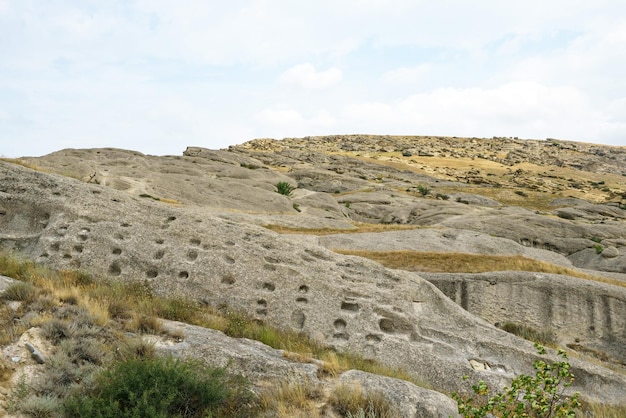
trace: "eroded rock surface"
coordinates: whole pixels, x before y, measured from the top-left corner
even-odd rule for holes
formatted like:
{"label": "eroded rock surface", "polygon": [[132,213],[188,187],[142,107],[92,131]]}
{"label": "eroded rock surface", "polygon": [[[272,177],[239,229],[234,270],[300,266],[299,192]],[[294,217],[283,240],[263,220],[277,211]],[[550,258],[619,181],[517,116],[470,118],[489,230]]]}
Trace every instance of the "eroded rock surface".
{"label": "eroded rock surface", "polygon": [[[524,278],[521,288],[507,275],[493,275],[493,281],[455,276],[437,279],[442,291],[415,273],[390,270],[368,260],[335,254],[327,248],[366,248],[487,254],[518,254],[559,265],[603,269],[619,276],[626,237],[622,207],[569,202],[570,212],[561,205],[541,211],[492,203],[495,199],[475,197],[471,184],[491,185],[496,179],[477,173],[456,177],[434,170],[402,168],[396,160],[366,160],[356,152],[388,152],[394,138],[377,142],[339,141],[335,138],[324,143],[329,153],[321,155],[315,148],[301,149],[297,140],[282,147],[274,141],[260,141],[223,152],[190,147],[181,157],[155,157],[124,150],[65,150],[40,158],[28,159],[39,171],[0,161],[0,246],[19,250],[37,261],[58,268],[78,268],[107,279],[144,281],[160,294],[192,297],[208,304],[241,310],[274,325],[305,333],[340,350],[347,350],[408,370],[441,391],[466,390],[461,377],[481,378],[498,387],[519,373],[531,373],[535,351],[532,344],[496,328],[493,324],[509,317],[549,325],[568,338],[577,338],[622,360],[624,335],[622,292],[591,283],[572,287],[568,279],[557,278],[563,289],[552,289],[552,316],[544,314],[545,281]],[[625,376],[584,360],[571,359],[577,379],[574,388],[589,398],[614,403],[626,398]],[[269,224],[298,228],[353,230],[356,222],[421,225],[428,229],[367,234],[320,236],[279,235],[259,226]],[[492,297],[513,300],[519,292],[517,302],[506,312],[488,304]],[[274,186],[283,180],[299,187],[291,197],[277,194]],[[413,146],[417,158],[438,158],[444,151]],[[490,164],[515,164],[514,148],[503,161],[487,158]],[[454,285],[472,289],[463,304]],[[240,351],[242,364],[250,358],[243,346]],[[423,196],[418,186],[434,188]],[[409,150],[406,145],[396,145],[398,153]],[[581,306],[580,319],[571,309]],[[598,253],[595,246],[601,244],[606,254]],[[609,162],[600,171],[613,169]],[[577,302],[568,307],[570,297]]]}

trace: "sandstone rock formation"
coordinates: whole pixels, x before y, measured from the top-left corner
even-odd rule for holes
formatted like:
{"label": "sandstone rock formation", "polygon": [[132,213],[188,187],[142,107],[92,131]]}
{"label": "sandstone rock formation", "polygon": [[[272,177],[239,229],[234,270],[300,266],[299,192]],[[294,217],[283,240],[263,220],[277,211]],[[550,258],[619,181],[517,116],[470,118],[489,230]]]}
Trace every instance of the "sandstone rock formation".
{"label": "sandstone rock formation", "polygon": [[[21,159],[22,165],[0,161],[0,246],[21,251],[36,261],[58,268],[82,269],[105,279],[145,282],[160,294],[189,297],[214,306],[225,305],[280,327],[303,332],[323,343],[406,369],[443,393],[467,389],[461,378],[466,375],[500,386],[519,373],[531,373],[535,352],[533,344],[494,327],[500,321],[526,322],[555,331],[562,342],[578,349],[583,357],[571,359],[578,389],[586,398],[612,403],[626,399],[626,376],[584,359],[585,351],[597,350],[611,357],[613,365],[626,362],[625,297],[623,287],[567,277],[528,273],[424,274],[434,285],[415,272],[390,270],[366,259],[336,254],[331,249],[403,250],[522,256],[570,268],[578,267],[612,275],[617,281],[626,278],[626,212],[619,197],[626,188],[623,169],[626,151],[558,141],[468,140],[380,137],[323,137],[280,141],[258,140],[223,151],[188,148],[182,156],[155,157],[117,149],[65,150],[39,158]],[[288,364],[270,349],[253,342],[221,340],[227,349],[213,360],[219,363],[232,356],[247,374],[259,369],[259,363],[274,364],[280,375],[294,373],[313,378],[315,366]],[[365,385],[388,387],[401,398],[409,416],[427,411],[435,417],[434,401],[421,404],[415,399],[441,396],[348,371],[341,379],[357,378]],[[604,173],[610,192],[595,189],[588,203],[567,178],[548,183],[551,168]],[[186,342],[166,349],[184,355],[191,344],[199,353],[222,336],[185,326]],[[413,225],[418,229],[352,235],[362,224]],[[266,229],[266,225],[305,230],[334,230],[342,235],[281,235]],[[276,194],[275,185],[283,180],[298,187],[292,197]],[[531,198],[505,191],[521,187]],[[465,164],[443,166],[444,157]],[[578,200],[555,200],[571,192]],[[271,377],[265,369],[254,378]],[[530,172],[529,160],[540,167]],[[582,189],[593,187],[586,179]],[[597,202],[603,196],[612,202]],[[539,179],[536,172],[549,173]]]}

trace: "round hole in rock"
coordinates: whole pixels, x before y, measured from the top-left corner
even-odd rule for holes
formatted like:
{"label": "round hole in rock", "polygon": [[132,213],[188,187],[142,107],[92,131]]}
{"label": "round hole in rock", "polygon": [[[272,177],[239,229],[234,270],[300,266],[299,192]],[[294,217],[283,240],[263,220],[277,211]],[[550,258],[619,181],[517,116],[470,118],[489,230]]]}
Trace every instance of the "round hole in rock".
{"label": "round hole in rock", "polygon": [[189,277],[189,273],[186,271],[181,271],[178,275],[179,278],[183,279],[187,279]]}
{"label": "round hole in rock", "polygon": [[119,276],[121,273],[121,268],[118,263],[113,263],[109,266],[108,273],[111,275],[115,276]]}
{"label": "round hole in rock", "polygon": [[266,282],[263,284],[263,288],[266,290],[270,291],[274,291],[275,289],[275,285],[272,283]]}
{"label": "round hole in rock", "polygon": [[235,283],[235,281],[234,277],[230,276],[225,276],[221,278],[221,283],[229,285],[231,285]]}
{"label": "round hole in rock", "polygon": [[146,271],[146,277],[149,278],[154,278],[158,276],[158,271],[153,269]]}

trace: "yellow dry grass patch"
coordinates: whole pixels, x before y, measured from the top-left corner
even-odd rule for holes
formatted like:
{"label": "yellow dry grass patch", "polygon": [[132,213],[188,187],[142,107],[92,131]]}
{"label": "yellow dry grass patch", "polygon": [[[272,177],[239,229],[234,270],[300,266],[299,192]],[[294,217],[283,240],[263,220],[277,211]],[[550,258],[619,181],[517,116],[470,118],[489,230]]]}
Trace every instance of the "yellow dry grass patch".
{"label": "yellow dry grass patch", "polygon": [[411,271],[459,273],[480,273],[494,271],[525,271],[564,275],[625,287],[626,283],[621,281],[583,273],[576,270],[520,256],[503,256],[448,252],[444,253],[434,252],[398,251],[338,250],[334,252],[346,255],[358,256],[370,259],[390,268]]}
{"label": "yellow dry grass patch", "polygon": [[290,227],[270,224],[268,225],[264,225],[264,227],[280,234],[298,234],[321,235],[346,234],[353,233],[373,233],[404,230],[410,230],[424,228],[423,226],[411,225],[387,224],[354,223],[355,229],[306,228]]}

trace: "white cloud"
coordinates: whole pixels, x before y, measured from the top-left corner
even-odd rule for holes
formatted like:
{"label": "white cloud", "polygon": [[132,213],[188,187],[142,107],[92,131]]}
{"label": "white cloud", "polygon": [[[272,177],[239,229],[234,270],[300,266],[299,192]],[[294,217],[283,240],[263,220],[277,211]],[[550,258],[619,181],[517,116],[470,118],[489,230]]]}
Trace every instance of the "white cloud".
{"label": "white cloud", "polygon": [[357,103],[346,106],[341,113],[346,123],[362,126],[364,132],[407,134],[432,134],[464,136],[516,136],[526,138],[537,138],[554,137],[566,139],[579,138],[580,140],[597,137],[605,130],[608,122],[596,111],[591,108],[584,94],[572,87],[551,87],[532,82],[520,81],[510,83],[491,89],[472,88],[466,89],[438,89],[428,93],[412,95],[392,103]]}
{"label": "white cloud", "polygon": [[383,76],[383,81],[390,84],[412,84],[423,80],[430,72],[432,68],[431,64],[427,63],[411,67],[402,67],[388,71]]}
{"label": "white cloud", "polygon": [[323,109],[318,111],[313,115],[309,117],[303,116],[299,111],[291,109],[276,109],[266,108],[256,114],[254,118],[260,125],[259,129],[263,132],[262,136],[280,137],[313,135],[327,133],[329,129],[336,125],[336,120],[329,111]]}
{"label": "white cloud", "polygon": [[308,89],[321,89],[329,87],[340,82],[342,78],[342,72],[337,68],[331,68],[325,71],[317,71],[313,65],[309,63],[305,63],[290,68],[278,77],[280,83],[296,85]]}

